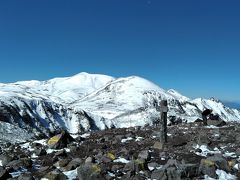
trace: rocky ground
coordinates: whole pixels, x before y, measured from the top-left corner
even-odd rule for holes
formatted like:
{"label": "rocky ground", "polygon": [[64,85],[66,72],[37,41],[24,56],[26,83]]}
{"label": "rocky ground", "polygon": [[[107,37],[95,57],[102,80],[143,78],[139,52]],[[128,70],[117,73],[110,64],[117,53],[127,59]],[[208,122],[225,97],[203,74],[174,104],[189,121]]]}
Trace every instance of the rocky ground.
{"label": "rocky ground", "polygon": [[158,180],[167,179],[173,180],[184,179],[240,179],[240,125],[232,122],[222,127],[210,126],[203,126],[199,123],[195,123],[179,124],[168,127],[168,142],[164,145],[159,142],[159,127],[139,127],[123,129],[111,129],[103,131],[96,131],[83,134],[79,136],[75,135],[73,139],[68,136],[58,139],[57,144],[54,137],[52,143],[48,139],[33,141],[21,144],[6,144],[1,146],[0,153],[0,179],[48,179],[52,180],[77,179],[83,180],[92,179],[144,179],[154,179]]}

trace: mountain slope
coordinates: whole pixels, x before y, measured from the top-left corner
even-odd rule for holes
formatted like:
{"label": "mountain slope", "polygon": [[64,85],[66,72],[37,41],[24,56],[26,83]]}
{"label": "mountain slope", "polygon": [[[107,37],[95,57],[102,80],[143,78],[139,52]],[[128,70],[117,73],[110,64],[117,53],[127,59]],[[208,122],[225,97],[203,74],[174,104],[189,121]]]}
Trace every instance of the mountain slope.
{"label": "mountain slope", "polygon": [[81,131],[118,127],[141,126],[146,124],[150,124],[155,120],[159,118],[159,113],[156,109],[160,101],[164,99],[168,100],[169,110],[168,116],[177,116],[189,122],[201,117],[202,110],[209,108],[213,109],[214,113],[219,114],[222,119],[229,121],[240,121],[240,111],[235,109],[231,109],[225,106],[220,102],[213,99],[208,100],[204,99],[198,99],[192,100],[182,95],[173,89],[166,91],[153,83],[140,77],[134,76],[116,79],[112,77],[103,75],[81,73],[74,76],[65,78],[56,78],[46,81],[24,81],[7,84],[0,84],[0,126],[6,126],[6,123],[10,123],[28,132],[35,134],[48,134],[53,131],[63,128],[72,133],[77,133]]}

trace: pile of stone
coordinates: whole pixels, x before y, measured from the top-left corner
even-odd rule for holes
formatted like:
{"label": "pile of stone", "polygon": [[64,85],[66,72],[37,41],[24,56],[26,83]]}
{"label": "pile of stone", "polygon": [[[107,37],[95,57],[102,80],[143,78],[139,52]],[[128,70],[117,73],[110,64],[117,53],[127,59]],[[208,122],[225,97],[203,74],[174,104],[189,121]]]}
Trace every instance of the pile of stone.
{"label": "pile of stone", "polygon": [[137,180],[154,179],[159,180],[202,179],[206,176],[214,178],[218,178],[217,170],[221,170],[227,173],[231,174],[235,177],[239,176],[240,138],[240,128],[234,124],[220,128],[212,128],[201,126],[197,123],[170,125],[168,133],[168,143],[162,145],[159,140],[159,129],[155,127],[141,127],[121,129],[113,129],[102,131],[91,132],[88,136],[84,135],[74,138],[65,131],[55,135],[46,140],[35,141],[22,144],[7,144],[1,149],[0,156],[0,179],[22,179],[27,180],[44,178],[51,180],[80,179],[80,180],[93,179],[105,179],[109,180],[116,179],[133,179]]}

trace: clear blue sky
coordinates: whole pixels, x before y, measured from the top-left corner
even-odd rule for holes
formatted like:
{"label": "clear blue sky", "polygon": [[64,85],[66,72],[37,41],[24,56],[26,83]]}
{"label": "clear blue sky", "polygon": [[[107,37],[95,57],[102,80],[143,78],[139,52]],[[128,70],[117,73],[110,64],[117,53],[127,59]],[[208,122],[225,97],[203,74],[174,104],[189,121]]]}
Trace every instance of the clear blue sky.
{"label": "clear blue sky", "polygon": [[33,0],[6,0],[0,2],[0,82],[12,82],[31,79],[44,80],[60,76],[70,76],[83,71],[91,73],[98,73],[110,75],[117,77],[136,75],[144,77],[154,82],[164,89],[173,88],[190,97],[214,97],[225,100],[240,100],[240,0],[234,0],[153,0]]}

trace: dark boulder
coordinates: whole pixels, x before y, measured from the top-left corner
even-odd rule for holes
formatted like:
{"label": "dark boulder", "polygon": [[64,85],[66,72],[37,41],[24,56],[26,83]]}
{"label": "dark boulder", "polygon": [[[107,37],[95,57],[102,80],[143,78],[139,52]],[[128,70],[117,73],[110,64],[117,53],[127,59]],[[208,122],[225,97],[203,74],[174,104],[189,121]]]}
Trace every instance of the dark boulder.
{"label": "dark boulder", "polygon": [[138,155],[138,159],[145,160],[146,160],[146,161],[150,159],[150,154],[148,150],[145,150],[141,151]]}
{"label": "dark boulder", "polygon": [[220,127],[225,126],[227,123],[225,121],[221,120],[216,120],[208,119],[207,121],[207,125],[211,126],[209,125]]}
{"label": "dark boulder", "polygon": [[85,165],[81,165],[77,170],[79,180],[102,180],[106,179],[101,175],[101,169],[98,165],[94,164],[83,164]]}
{"label": "dark boulder", "polygon": [[199,119],[197,119],[193,122],[198,123],[202,123],[203,121],[204,120],[197,118]]}
{"label": "dark boulder", "polygon": [[80,158],[76,158],[72,160],[71,160],[66,167],[62,168],[66,171],[68,171],[73,170],[80,166],[82,164],[82,160]]}
{"label": "dark boulder", "polygon": [[46,150],[41,148],[42,149],[35,149],[34,151],[35,155],[40,156],[46,155],[47,154]]}
{"label": "dark boulder", "polygon": [[168,180],[181,180],[181,170],[180,170],[176,167],[169,167],[166,169],[167,173]]}
{"label": "dark boulder", "polygon": [[55,152],[54,153],[54,158],[66,158],[67,157],[67,153],[64,148],[63,150],[62,148],[62,150]]}
{"label": "dark boulder", "polygon": [[21,158],[23,159],[14,160],[10,162],[5,166],[10,167],[11,167],[15,169],[18,169],[22,167],[29,168],[33,167],[32,166],[32,160],[28,158]]}
{"label": "dark boulder", "polygon": [[22,174],[16,179],[21,180],[34,180],[33,176],[30,174]]}
{"label": "dark boulder", "polygon": [[62,159],[58,161],[54,164],[52,165],[57,168],[62,168],[66,166],[67,166],[70,161],[69,159]]}
{"label": "dark boulder", "polygon": [[167,180],[167,176],[165,172],[165,169],[160,169],[158,170],[154,170],[151,175],[151,179],[162,180]]}
{"label": "dark boulder", "polygon": [[6,169],[0,168],[0,180],[4,180],[12,177]]}
{"label": "dark boulder", "polygon": [[14,157],[7,154],[1,154],[0,157],[2,166],[5,166],[9,163],[14,159]]}
{"label": "dark boulder", "polygon": [[216,155],[209,157],[206,159],[202,159],[200,164],[199,171],[200,173],[205,174],[213,178],[215,178],[217,177],[216,173],[216,169],[225,170],[223,171],[229,172],[230,170],[229,164],[228,163],[225,158],[220,155],[217,155],[216,153]]}
{"label": "dark boulder", "polygon": [[170,125],[168,126],[175,125],[183,123],[183,120],[181,118],[174,116],[169,116],[169,120],[171,122],[167,125]]}
{"label": "dark boulder", "polygon": [[55,171],[52,171],[48,173],[43,177],[50,180],[66,180],[67,178],[67,176],[63,174],[63,173],[58,170],[53,170]]}
{"label": "dark boulder", "polygon": [[215,178],[217,177],[216,173],[216,169],[215,164],[213,161],[206,159],[202,159],[199,167],[199,173],[201,173],[201,174],[210,176],[211,178]]}

